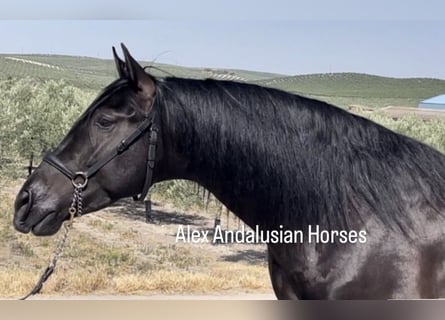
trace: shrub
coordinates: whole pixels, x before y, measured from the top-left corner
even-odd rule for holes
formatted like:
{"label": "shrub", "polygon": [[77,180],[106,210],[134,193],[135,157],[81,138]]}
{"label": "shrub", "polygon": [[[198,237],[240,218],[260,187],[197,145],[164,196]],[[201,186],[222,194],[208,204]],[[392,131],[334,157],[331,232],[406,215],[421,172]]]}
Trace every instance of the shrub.
{"label": "shrub", "polygon": [[47,151],[53,148],[58,144],[80,114],[88,105],[88,101],[91,100],[92,94],[68,85],[63,81],[39,81],[28,78],[17,80],[12,79],[0,81],[0,125],[1,129],[0,136],[0,174],[14,176],[18,174],[21,166],[32,153],[38,158]]}

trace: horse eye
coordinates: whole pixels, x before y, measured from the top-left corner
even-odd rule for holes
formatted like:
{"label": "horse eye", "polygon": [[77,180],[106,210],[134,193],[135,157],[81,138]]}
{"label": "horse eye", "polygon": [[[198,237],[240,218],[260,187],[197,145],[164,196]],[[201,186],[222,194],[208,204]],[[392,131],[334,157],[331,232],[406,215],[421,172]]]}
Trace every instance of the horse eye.
{"label": "horse eye", "polygon": [[104,117],[100,117],[96,122],[96,125],[100,128],[105,129],[109,129],[115,124],[112,121]]}

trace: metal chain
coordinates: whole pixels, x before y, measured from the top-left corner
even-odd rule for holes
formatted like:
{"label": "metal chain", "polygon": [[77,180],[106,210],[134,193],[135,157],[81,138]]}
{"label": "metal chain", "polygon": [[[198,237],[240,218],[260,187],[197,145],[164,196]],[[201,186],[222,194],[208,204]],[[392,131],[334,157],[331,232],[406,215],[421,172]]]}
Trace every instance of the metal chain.
{"label": "metal chain", "polygon": [[65,246],[68,235],[70,230],[73,225],[74,218],[77,216],[81,216],[83,212],[83,205],[82,192],[83,186],[75,185],[72,204],[69,209],[70,219],[63,224],[64,232],[62,236],[57,245],[56,249],[53,254],[53,256],[48,266],[42,274],[39,280],[36,285],[27,295],[19,300],[25,300],[31,296],[36,294],[40,292],[44,284],[52,274],[61,255]]}

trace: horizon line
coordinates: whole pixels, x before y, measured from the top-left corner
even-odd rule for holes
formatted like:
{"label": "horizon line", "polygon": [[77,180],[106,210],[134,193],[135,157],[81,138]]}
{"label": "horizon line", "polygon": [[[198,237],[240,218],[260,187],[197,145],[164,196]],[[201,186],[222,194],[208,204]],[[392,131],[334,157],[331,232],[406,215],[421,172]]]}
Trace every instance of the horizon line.
{"label": "horizon line", "polygon": [[[441,78],[429,76],[393,76],[355,71],[345,71],[304,73],[298,74],[280,73],[269,71],[250,69],[242,69],[234,67],[202,66],[193,66],[170,63],[157,62],[146,60],[136,60],[141,63],[152,63],[155,65],[164,65],[192,69],[207,69],[222,70],[241,71],[268,74],[272,76],[270,79],[279,78],[283,78],[305,76],[330,75],[347,74],[363,75],[384,78],[403,80],[417,79],[445,81],[445,78]],[[113,58],[107,58],[84,55],[79,55],[56,53],[28,53],[0,52],[0,56],[12,55],[13,56],[47,56],[72,57],[94,59],[113,62]],[[269,79],[261,79],[265,81]]]}

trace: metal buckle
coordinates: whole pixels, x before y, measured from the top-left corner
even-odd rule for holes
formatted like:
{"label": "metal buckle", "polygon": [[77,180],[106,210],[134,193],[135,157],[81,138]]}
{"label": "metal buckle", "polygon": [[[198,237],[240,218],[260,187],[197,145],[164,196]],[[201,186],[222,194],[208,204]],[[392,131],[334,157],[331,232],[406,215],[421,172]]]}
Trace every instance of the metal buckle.
{"label": "metal buckle", "polygon": [[[72,181],[73,186],[76,188],[82,189],[85,188],[88,182],[88,178],[86,173],[82,172],[75,172],[73,176],[71,181]],[[82,181],[84,182],[76,182],[76,178],[80,178],[79,177],[84,180]]]}

